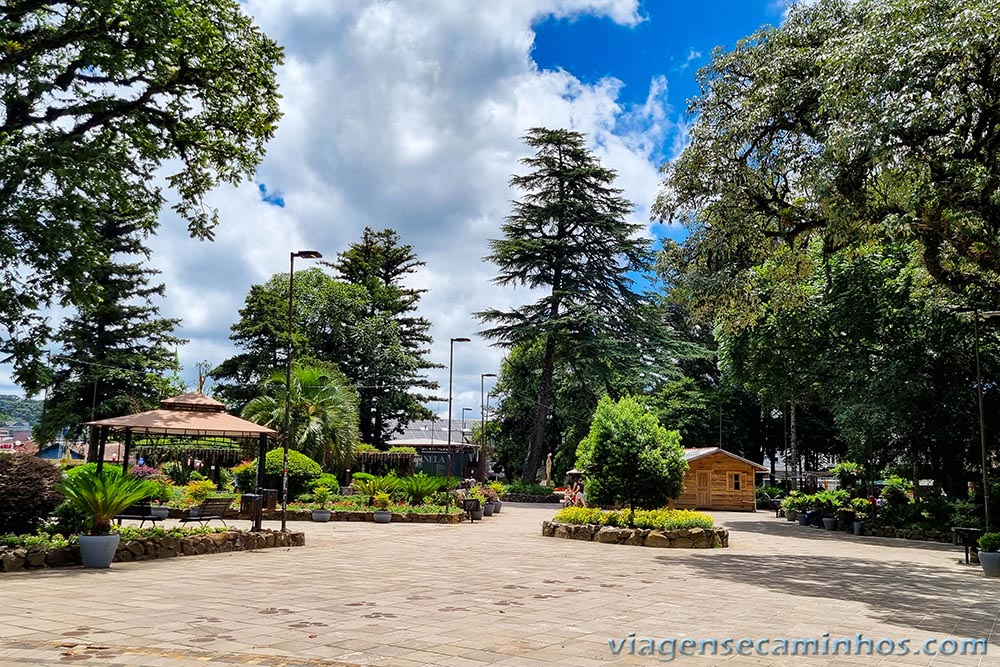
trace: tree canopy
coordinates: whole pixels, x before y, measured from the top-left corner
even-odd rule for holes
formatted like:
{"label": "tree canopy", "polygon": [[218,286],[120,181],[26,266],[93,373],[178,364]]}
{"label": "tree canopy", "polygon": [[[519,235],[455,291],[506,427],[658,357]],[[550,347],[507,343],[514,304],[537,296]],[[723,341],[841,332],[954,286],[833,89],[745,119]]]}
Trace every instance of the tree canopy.
{"label": "tree canopy", "polygon": [[219,183],[236,183],[253,173],[280,118],[275,70],[282,60],[282,49],[257,29],[236,0],[95,0],[83,3],[60,0],[36,0],[0,5],[0,242],[0,315],[6,329],[1,350],[14,360],[19,382],[40,372],[40,354],[51,332],[37,310],[53,305],[91,306],[101,298],[88,275],[107,261],[98,242],[107,216],[127,212],[148,232],[157,227],[157,215],[170,192],[175,211],[195,238],[211,239],[218,214],[204,203],[204,195]]}

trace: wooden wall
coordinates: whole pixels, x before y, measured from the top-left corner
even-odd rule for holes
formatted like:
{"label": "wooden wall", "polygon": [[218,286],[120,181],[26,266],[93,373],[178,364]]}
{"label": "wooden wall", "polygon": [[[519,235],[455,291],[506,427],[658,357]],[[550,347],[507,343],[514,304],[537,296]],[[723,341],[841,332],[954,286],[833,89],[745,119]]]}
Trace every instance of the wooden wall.
{"label": "wooden wall", "polygon": [[[700,509],[742,511],[755,511],[755,469],[748,464],[721,453],[714,453],[688,462],[690,467],[686,475],[682,494],[675,501],[674,506],[680,509]],[[739,473],[740,485],[738,490],[734,488],[734,475]]]}

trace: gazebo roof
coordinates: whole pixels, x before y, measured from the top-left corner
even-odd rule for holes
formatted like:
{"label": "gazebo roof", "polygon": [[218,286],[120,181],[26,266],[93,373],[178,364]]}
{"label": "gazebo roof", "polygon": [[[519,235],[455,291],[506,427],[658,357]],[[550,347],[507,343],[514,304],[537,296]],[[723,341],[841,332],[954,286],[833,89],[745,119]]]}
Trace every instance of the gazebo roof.
{"label": "gazebo roof", "polygon": [[226,413],[222,404],[197,392],[162,400],[160,409],[129,415],[87,422],[90,427],[106,427],[111,429],[156,435],[238,437],[277,436],[277,431]]}

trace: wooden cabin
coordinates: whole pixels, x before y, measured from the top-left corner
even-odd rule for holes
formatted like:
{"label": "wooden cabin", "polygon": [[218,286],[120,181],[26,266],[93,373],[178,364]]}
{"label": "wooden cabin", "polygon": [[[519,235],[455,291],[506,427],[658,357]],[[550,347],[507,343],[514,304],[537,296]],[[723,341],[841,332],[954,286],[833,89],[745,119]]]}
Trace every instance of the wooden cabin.
{"label": "wooden cabin", "polygon": [[689,469],[685,477],[683,493],[675,500],[674,507],[681,509],[694,509],[740,511],[755,511],[755,472],[767,470],[761,465],[717,447],[685,449],[685,457],[689,464]]}

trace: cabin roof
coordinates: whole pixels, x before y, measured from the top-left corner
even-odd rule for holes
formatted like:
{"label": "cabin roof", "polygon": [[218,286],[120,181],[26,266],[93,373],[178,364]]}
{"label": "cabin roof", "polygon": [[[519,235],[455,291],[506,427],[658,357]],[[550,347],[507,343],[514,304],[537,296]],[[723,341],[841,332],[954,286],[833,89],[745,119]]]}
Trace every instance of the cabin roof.
{"label": "cabin roof", "polygon": [[690,462],[716,453],[719,453],[751,466],[760,471],[768,470],[762,465],[723,449],[720,447],[703,447],[701,448],[686,448],[684,455],[686,460]]}

